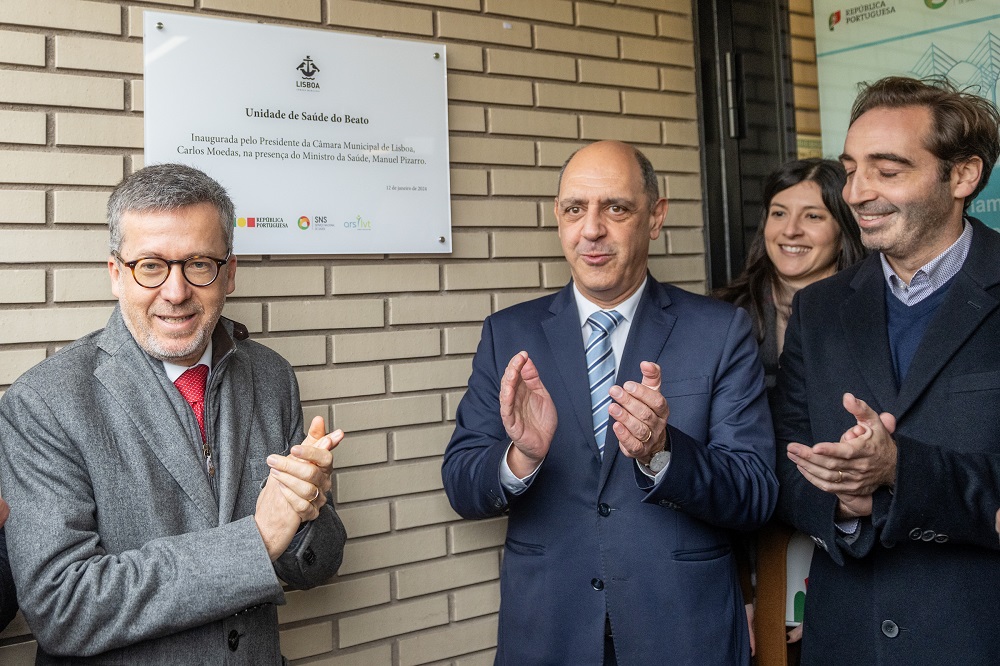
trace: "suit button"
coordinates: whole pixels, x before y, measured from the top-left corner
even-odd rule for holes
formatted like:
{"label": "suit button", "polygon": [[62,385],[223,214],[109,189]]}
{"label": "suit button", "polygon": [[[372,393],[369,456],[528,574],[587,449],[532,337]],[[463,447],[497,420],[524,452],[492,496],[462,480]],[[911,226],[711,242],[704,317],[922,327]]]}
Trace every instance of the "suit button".
{"label": "suit button", "polygon": [[604,589],[604,584],[602,580],[597,578],[591,580],[591,584],[594,590],[600,591]]}
{"label": "suit button", "polygon": [[889,638],[894,638],[898,635],[899,631],[898,627],[893,621],[889,620],[884,620],[881,626],[881,630],[884,635]]}
{"label": "suit button", "polygon": [[914,528],[914,529],[910,531],[909,536],[912,540],[920,540],[923,531],[918,528]]}
{"label": "suit button", "polygon": [[611,512],[611,508],[608,504],[604,503],[600,503],[598,507],[598,511],[600,516],[605,517],[609,516]]}
{"label": "suit button", "polygon": [[936,534],[933,530],[924,530],[921,535],[921,540],[927,542],[931,541],[935,538]]}
{"label": "suit button", "polygon": [[316,557],[314,552],[311,548],[307,548],[303,554],[303,558],[304,562],[308,565],[312,565],[315,561]]}
{"label": "suit button", "polygon": [[229,649],[233,652],[237,651],[239,645],[240,639],[240,634],[235,630],[231,630],[228,635],[228,645]]}
{"label": "suit button", "polygon": [[942,544],[947,542],[949,538],[947,535],[943,534],[938,534],[938,535],[934,537],[934,542]]}

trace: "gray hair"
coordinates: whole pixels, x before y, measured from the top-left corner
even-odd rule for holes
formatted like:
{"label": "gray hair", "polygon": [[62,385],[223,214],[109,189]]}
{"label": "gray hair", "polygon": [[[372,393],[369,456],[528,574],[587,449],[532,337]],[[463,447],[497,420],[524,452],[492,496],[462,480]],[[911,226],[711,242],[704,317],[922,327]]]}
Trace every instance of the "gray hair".
{"label": "gray hair", "polygon": [[[643,183],[643,190],[648,200],[648,204],[651,211],[660,198],[657,175],[653,166],[649,160],[640,150],[629,144],[625,144],[632,150],[638,166],[639,166]],[[566,160],[561,168],[557,185],[557,196],[560,189],[564,173],[567,167],[570,162],[582,148],[575,150]]]}
{"label": "gray hair", "polygon": [[198,169],[183,164],[169,163],[148,166],[137,171],[126,178],[113,190],[107,205],[107,215],[109,230],[109,247],[112,252],[120,251],[123,238],[121,221],[124,214],[130,211],[164,211],[204,203],[212,204],[217,210],[228,254],[233,251],[233,223],[235,215],[234,205],[226,191],[219,183]]}

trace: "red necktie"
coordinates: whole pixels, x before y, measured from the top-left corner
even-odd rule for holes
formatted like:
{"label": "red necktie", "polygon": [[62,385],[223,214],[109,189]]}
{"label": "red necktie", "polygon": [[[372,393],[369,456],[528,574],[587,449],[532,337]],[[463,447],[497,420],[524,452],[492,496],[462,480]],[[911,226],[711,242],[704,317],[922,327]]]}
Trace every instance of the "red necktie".
{"label": "red necktie", "polygon": [[206,442],[204,423],[204,397],[207,377],[209,372],[208,366],[200,364],[186,370],[174,383],[181,394],[190,405],[198,422],[203,442]]}

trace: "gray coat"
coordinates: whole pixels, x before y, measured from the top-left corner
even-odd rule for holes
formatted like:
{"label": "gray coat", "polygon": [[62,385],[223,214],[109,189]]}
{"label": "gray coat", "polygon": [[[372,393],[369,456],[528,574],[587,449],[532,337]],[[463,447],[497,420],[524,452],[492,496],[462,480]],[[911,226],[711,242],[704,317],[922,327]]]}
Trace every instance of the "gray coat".
{"label": "gray coat", "polygon": [[167,378],[161,364],[140,350],[116,308],[105,329],[86,335],[21,376],[0,400],[0,484],[13,511],[7,527],[11,562],[24,615],[39,644],[38,663],[69,663],[60,657],[95,657],[71,663],[128,664],[281,664],[275,604],[284,603],[279,577],[294,587],[307,588],[328,580],[340,566],[346,534],[331,501],[278,561],[271,563],[252,516],[267,471],[266,457],[301,442],[304,436],[297,384],[290,365],[271,350],[246,339],[246,329],[223,318],[213,334],[213,366],[206,393],[205,426],[218,471],[212,480],[205,472],[199,430],[192,411]]}

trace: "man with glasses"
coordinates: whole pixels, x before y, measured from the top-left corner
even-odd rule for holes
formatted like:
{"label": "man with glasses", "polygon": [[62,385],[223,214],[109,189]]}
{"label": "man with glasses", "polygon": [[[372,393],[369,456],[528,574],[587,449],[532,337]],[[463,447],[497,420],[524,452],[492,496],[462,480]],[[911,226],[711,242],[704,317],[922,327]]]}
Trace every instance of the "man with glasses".
{"label": "man with glasses", "polygon": [[234,291],[237,260],[232,254],[233,205],[223,187],[201,172],[181,164],[148,166],[125,179],[112,193],[108,206],[111,255],[108,261],[112,290],[119,302],[105,328],[79,339],[17,379],[0,402],[0,483],[13,510],[7,525],[10,557],[23,612],[38,642],[38,663],[228,663],[281,664],[275,604],[283,603],[281,580],[296,588],[307,588],[328,580],[340,566],[346,533],[330,499],[332,452],[344,433],[327,433],[322,418],[314,419],[305,437],[296,379],[289,364],[269,349],[249,340],[246,327],[220,316],[226,296]]}

